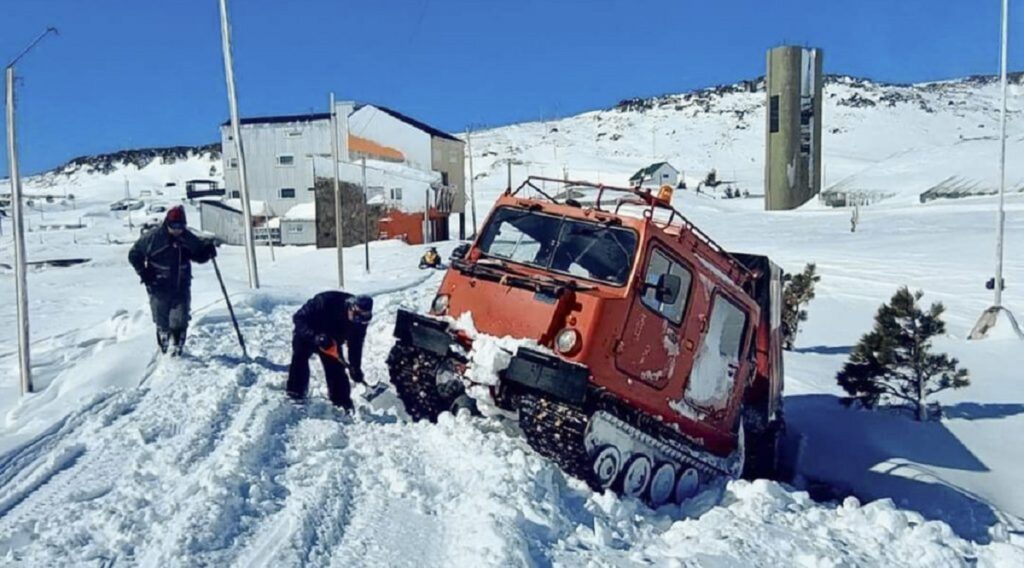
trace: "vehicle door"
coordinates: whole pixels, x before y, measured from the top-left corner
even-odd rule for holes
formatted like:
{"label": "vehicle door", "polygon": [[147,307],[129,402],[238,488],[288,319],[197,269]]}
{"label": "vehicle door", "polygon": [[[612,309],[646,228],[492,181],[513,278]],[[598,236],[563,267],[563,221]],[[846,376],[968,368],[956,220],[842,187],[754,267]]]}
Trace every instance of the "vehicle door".
{"label": "vehicle door", "polygon": [[[680,347],[684,326],[685,316],[693,280],[692,270],[667,248],[652,241],[647,250],[642,278],[642,285],[633,296],[625,326],[616,347],[616,366],[622,372],[651,386],[659,389],[663,388],[673,376],[688,373],[687,362],[689,358],[680,356]],[[664,290],[659,291],[659,284],[664,284],[668,280],[675,280],[677,287],[676,294],[666,295]]]}

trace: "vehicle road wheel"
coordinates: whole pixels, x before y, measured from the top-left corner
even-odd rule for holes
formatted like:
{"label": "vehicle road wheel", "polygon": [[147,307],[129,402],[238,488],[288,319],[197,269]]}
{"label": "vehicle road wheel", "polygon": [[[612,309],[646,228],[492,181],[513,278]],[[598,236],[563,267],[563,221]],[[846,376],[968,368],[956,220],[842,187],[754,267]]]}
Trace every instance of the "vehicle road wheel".
{"label": "vehicle road wheel", "polygon": [[619,474],[622,464],[621,455],[618,449],[614,446],[610,445],[606,445],[594,454],[594,458],[592,464],[592,471],[594,475],[594,481],[600,489],[606,489],[612,486]]}
{"label": "vehicle road wheel", "polygon": [[623,495],[640,499],[647,489],[650,483],[652,475],[652,460],[645,455],[639,454],[631,458],[625,468],[622,478],[622,491]]}
{"label": "vehicle road wheel", "polygon": [[692,468],[688,468],[680,476],[675,487],[675,501],[680,504],[696,494],[700,481],[698,471]]}
{"label": "vehicle road wheel", "polygon": [[675,467],[671,464],[666,462],[660,464],[655,470],[651,481],[649,495],[651,505],[656,508],[666,503],[672,497],[676,481]]}

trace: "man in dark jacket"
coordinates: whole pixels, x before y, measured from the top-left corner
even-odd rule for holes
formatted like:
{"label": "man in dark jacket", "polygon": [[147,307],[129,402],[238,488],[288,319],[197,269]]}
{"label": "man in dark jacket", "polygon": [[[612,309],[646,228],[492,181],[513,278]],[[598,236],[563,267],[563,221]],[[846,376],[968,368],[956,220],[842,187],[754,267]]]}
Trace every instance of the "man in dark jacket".
{"label": "man in dark jacket", "polygon": [[[309,359],[314,353],[318,354],[324,369],[329,397],[332,403],[349,411],[353,410],[350,385],[345,373],[347,367],[352,381],[365,384],[361,366],[362,354],[367,328],[372,317],[373,299],[364,295],[356,296],[338,291],[328,291],[316,295],[302,306],[294,316],[293,352],[287,385],[288,394],[298,400],[304,399],[307,393],[309,380]],[[346,364],[341,350],[341,344],[347,344],[349,360]]]}
{"label": "man in dark jacket", "polygon": [[205,263],[217,255],[214,242],[199,237],[187,230],[185,212],[183,206],[175,206],[168,211],[162,224],[141,236],[129,252],[129,261],[146,287],[149,297],[153,320],[157,328],[157,341],[162,352],[166,353],[170,345],[173,355],[180,355],[185,341],[190,312],[191,262]]}

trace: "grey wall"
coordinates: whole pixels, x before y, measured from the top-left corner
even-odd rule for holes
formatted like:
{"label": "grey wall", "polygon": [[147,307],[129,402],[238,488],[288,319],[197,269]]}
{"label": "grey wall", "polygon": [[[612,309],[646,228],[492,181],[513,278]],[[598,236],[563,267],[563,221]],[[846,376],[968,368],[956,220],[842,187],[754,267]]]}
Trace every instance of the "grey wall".
{"label": "grey wall", "polygon": [[242,232],[243,222],[241,212],[234,211],[202,200],[199,204],[200,208],[200,228],[204,231],[211,232],[226,243],[233,245],[241,245],[245,242]]}
{"label": "grey wall", "polygon": [[[766,108],[765,210],[786,210],[798,207],[820,192],[821,166],[822,92],[822,65],[823,55],[821,50],[789,46],[783,46],[771,49],[767,54]],[[777,113],[773,112],[773,97],[777,97]],[[773,115],[777,115],[777,128],[773,133]],[[801,124],[802,110],[810,112]]]}
{"label": "grey wall", "polygon": [[465,213],[466,194],[465,163],[465,142],[436,137],[431,137],[431,168],[435,171],[447,173],[448,183],[453,189],[455,197],[452,207],[452,213]]}

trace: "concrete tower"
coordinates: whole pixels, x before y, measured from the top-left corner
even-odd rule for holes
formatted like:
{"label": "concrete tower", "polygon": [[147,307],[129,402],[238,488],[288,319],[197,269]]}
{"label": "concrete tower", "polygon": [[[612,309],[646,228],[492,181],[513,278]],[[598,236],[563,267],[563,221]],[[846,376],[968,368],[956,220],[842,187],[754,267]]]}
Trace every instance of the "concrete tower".
{"label": "concrete tower", "polygon": [[788,210],[798,207],[819,193],[821,188],[822,77],[823,52],[819,49],[789,46],[779,46],[768,51],[766,80],[767,112],[765,178],[765,210]]}

